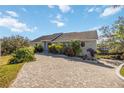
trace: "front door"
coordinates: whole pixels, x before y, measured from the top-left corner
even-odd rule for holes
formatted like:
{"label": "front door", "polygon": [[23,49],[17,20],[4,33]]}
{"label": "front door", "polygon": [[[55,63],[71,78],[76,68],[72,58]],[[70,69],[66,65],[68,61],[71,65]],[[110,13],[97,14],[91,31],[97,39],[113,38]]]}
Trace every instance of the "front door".
{"label": "front door", "polygon": [[44,52],[47,53],[48,53],[48,42],[45,41],[44,44]]}

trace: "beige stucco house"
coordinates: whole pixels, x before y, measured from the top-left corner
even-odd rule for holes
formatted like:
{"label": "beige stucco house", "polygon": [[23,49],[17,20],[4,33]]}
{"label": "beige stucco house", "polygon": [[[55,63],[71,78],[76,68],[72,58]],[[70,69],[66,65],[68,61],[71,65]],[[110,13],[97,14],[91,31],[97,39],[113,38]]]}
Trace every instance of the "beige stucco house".
{"label": "beige stucco house", "polygon": [[65,42],[68,42],[78,40],[85,43],[84,47],[82,47],[82,53],[80,54],[84,55],[82,54],[86,54],[86,50],[89,48],[91,48],[95,50],[96,50],[96,46],[98,35],[97,36],[97,31],[88,31],[84,32],[78,32],[64,33],[57,33],[55,34],[42,36],[33,40],[32,42],[35,43],[41,43],[42,41],[44,49],[47,53],[48,49],[48,43],[51,42],[51,43],[54,42],[63,42],[61,43]]}

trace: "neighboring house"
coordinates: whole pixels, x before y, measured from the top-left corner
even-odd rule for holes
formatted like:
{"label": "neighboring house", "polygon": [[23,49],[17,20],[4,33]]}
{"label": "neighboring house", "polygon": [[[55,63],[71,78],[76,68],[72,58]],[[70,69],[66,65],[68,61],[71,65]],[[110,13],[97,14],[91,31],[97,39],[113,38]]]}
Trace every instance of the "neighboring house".
{"label": "neighboring house", "polygon": [[85,43],[84,45],[86,46],[82,47],[83,52],[82,53],[82,54],[86,54],[86,50],[89,48],[91,48],[95,50],[96,50],[96,41],[98,37],[97,35],[97,31],[89,31],[85,32],[78,32],[64,33],[59,33],[50,35],[42,36],[38,38],[37,38],[31,42],[36,43],[41,43],[42,41],[44,48],[44,49],[47,53],[48,49],[48,43],[51,42],[51,43],[54,42],[63,42],[61,43],[65,42],[68,42],[78,40]]}

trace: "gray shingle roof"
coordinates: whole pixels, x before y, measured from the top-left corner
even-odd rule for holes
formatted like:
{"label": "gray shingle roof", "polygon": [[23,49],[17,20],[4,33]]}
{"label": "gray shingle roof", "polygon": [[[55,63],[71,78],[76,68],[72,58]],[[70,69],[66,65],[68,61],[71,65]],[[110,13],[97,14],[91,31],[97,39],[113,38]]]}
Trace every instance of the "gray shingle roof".
{"label": "gray shingle roof", "polygon": [[97,33],[97,31],[93,30],[95,31],[78,32],[64,33],[60,33],[49,35],[43,36],[36,39],[31,42],[47,41],[61,42],[75,40],[79,40],[83,41],[84,40],[97,39],[98,38]]}

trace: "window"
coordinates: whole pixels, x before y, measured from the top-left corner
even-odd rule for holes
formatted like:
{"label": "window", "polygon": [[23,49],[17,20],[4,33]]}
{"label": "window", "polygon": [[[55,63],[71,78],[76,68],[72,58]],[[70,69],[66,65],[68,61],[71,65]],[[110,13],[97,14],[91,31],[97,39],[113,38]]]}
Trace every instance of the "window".
{"label": "window", "polygon": [[82,41],[81,43],[81,47],[85,47],[85,42]]}

